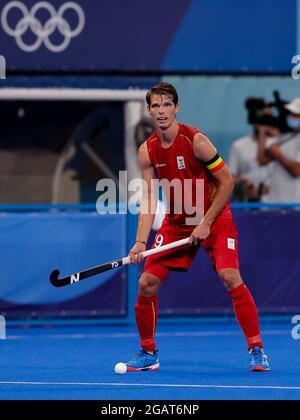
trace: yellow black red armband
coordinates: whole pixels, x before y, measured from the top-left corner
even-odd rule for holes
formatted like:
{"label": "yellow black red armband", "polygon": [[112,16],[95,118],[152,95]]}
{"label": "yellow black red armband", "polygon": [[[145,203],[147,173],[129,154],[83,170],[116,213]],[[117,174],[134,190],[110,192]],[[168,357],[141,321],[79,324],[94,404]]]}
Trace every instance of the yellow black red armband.
{"label": "yellow black red armband", "polygon": [[217,172],[222,169],[225,165],[225,163],[221,157],[217,154],[209,161],[204,163],[207,169],[208,170],[213,174]]}

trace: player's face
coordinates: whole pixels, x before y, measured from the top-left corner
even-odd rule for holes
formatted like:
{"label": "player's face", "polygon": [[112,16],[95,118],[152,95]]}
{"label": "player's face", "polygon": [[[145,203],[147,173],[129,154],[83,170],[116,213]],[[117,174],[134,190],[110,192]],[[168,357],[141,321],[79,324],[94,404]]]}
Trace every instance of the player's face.
{"label": "player's face", "polygon": [[152,117],[156,127],[160,129],[165,130],[171,126],[176,119],[176,115],[179,110],[179,104],[175,105],[171,97],[166,95],[153,95],[151,98],[151,103],[149,107],[148,106],[149,115]]}

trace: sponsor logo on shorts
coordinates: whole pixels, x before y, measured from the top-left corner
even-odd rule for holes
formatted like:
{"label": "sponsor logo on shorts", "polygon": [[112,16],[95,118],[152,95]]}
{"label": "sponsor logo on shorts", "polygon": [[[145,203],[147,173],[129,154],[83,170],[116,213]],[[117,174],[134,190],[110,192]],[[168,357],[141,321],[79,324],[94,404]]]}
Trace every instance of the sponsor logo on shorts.
{"label": "sponsor logo on shorts", "polygon": [[167,165],[168,164],[164,163],[159,164],[159,163],[155,165],[155,168],[166,167]]}
{"label": "sponsor logo on shorts", "polygon": [[229,249],[235,250],[235,239],[229,238],[227,238],[227,242],[228,248]]}
{"label": "sponsor logo on shorts", "polygon": [[185,165],[184,157],[182,156],[177,156],[177,165],[179,170],[185,169],[186,168]]}

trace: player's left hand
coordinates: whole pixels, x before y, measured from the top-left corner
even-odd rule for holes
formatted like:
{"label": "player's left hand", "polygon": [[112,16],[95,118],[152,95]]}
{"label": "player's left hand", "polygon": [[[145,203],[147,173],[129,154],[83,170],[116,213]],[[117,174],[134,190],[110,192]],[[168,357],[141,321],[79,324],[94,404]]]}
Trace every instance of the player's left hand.
{"label": "player's left hand", "polygon": [[200,242],[206,240],[210,234],[210,225],[203,219],[199,225],[194,229],[190,237],[190,239],[189,243],[192,245],[200,245]]}

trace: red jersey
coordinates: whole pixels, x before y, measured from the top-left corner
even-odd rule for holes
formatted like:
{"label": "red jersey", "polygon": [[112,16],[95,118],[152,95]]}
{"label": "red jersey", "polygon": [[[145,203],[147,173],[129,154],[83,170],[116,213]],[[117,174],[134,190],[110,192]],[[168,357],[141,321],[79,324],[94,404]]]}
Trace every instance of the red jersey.
{"label": "red jersey", "polygon": [[[193,149],[193,140],[196,133],[201,132],[197,129],[183,124],[179,124],[179,129],[174,142],[167,148],[163,148],[160,140],[156,131],[148,138],[146,142],[150,160],[159,181],[166,180],[170,183],[173,181],[181,185],[181,189],[171,188],[167,192],[162,181],[161,183],[169,205],[169,211],[165,219],[166,223],[173,223],[183,225],[187,224],[186,219],[192,217],[190,210],[187,213],[186,209],[197,208],[201,212],[199,208],[199,197],[203,197],[201,201],[202,214],[205,214],[210,206],[217,190],[217,186],[216,181],[204,164],[195,157]],[[215,221],[214,226],[218,221],[224,217],[232,217],[229,203],[227,203]],[[180,206],[180,201],[182,204],[182,209],[179,214]],[[200,220],[193,224],[198,224]],[[186,184],[186,180],[190,180]]]}

